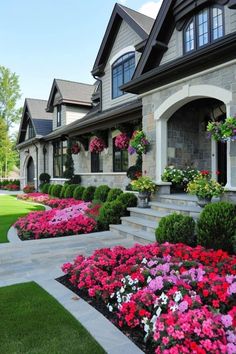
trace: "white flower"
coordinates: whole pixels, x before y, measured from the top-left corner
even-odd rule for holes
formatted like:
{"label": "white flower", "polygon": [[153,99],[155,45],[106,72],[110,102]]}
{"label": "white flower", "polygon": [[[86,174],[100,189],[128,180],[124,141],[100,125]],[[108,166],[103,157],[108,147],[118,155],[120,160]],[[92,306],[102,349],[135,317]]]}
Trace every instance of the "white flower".
{"label": "white flower", "polygon": [[145,258],[144,257],[141,263],[146,264],[147,264],[147,259]]}
{"label": "white flower", "polygon": [[113,307],[110,305],[108,308],[111,313],[113,311]]}
{"label": "white flower", "polygon": [[156,312],[156,317],[159,317],[162,311],[161,307],[158,307],[157,311]]}
{"label": "white flower", "polygon": [[158,299],[163,301],[161,301],[161,304],[166,305],[168,300],[168,296],[163,293],[165,292],[162,292],[162,293]]}
{"label": "white flower", "polygon": [[176,305],[170,306],[170,310],[173,312],[175,312],[178,308],[179,307],[175,304]]}
{"label": "white flower", "polygon": [[133,286],[132,289],[134,292],[136,290],[136,286]]}
{"label": "white flower", "polygon": [[183,299],[183,297],[180,291],[179,291],[175,292],[175,294],[173,296],[174,301],[177,302],[178,302]]}
{"label": "white flower", "polygon": [[113,298],[115,295],[115,293],[112,293],[110,296],[110,298]]}
{"label": "white flower", "polygon": [[147,322],[144,326],[144,331],[147,333],[151,332],[150,331],[150,325],[147,324]]}
{"label": "white flower", "polygon": [[124,293],[125,292],[125,288],[122,286],[120,289],[120,293]]}
{"label": "white flower", "polygon": [[147,281],[148,284],[152,279],[150,276],[148,276]]}
{"label": "white flower", "polygon": [[132,278],[131,281],[130,279],[128,283],[131,287],[132,286],[134,282],[133,282]]}

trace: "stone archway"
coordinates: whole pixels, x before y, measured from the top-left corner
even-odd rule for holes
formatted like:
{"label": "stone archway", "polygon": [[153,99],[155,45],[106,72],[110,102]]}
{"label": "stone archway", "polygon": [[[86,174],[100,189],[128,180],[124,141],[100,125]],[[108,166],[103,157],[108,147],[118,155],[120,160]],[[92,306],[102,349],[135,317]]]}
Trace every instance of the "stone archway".
{"label": "stone archway", "polygon": [[30,156],[27,162],[26,168],[27,184],[34,184],[35,172],[35,168],[33,158]]}
{"label": "stone archway", "polygon": [[[190,102],[205,98],[212,98],[220,101],[225,104],[226,108],[226,116],[230,111],[230,104],[232,100],[232,94],[230,91],[211,85],[194,85],[196,86],[184,85],[182,89],[167,98],[156,110],[154,114],[154,118],[156,121],[156,180],[158,184],[162,184],[161,175],[164,169],[168,163],[168,137],[167,122],[173,115],[176,112],[182,107]],[[217,162],[216,158],[217,151],[216,144],[213,140],[211,143],[211,153],[214,158],[212,160],[212,164],[211,168],[213,172],[217,170]],[[227,163],[227,173],[230,181],[230,167]],[[229,161],[229,149],[227,149],[227,161]]]}

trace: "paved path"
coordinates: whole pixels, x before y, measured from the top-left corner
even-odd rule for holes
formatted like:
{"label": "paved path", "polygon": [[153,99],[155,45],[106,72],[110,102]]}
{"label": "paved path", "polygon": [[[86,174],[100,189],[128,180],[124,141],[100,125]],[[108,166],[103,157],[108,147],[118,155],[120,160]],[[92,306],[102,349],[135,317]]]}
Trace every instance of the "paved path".
{"label": "paved path", "polygon": [[126,247],[131,247],[135,242],[131,239],[125,237],[113,235],[110,231],[97,233],[50,239],[26,241],[17,243],[0,244],[0,286],[3,286],[30,281],[35,281],[58,300],[74,317],[80,321],[109,354],[118,354],[122,353],[131,354],[139,354],[144,353],[137,347],[124,335],[103,316],[83,300],[75,301],[75,295],[69,290],[54,280],[54,279],[62,274],[60,267],[64,263],[73,260],[77,254],[89,255],[96,249],[118,245],[122,245]]}

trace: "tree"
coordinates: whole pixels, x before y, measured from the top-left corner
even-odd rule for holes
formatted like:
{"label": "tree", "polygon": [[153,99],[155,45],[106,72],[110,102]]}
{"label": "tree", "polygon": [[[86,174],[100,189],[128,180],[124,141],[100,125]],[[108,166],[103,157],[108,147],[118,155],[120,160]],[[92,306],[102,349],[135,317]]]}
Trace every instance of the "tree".
{"label": "tree", "polygon": [[72,155],[72,142],[69,138],[67,144],[67,150],[65,166],[64,178],[72,179],[71,178],[73,177],[74,173],[74,163]]}
{"label": "tree", "polygon": [[9,137],[6,124],[2,118],[0,118],[0,176],[7,178],[9,173],[15,165],[17,160],[17,156],[18,154],[16,150],[14,148],[14,144]]}
{"label": "tree", "polygon": [[4,121],[6,125],[8,131],[12,125],[20,120],[21,109],[16,108],[17,101],[21,96],[19,82],[19,77],[14,73],[13,73],[7,68],[3,66],[0,66],[0,116]]}

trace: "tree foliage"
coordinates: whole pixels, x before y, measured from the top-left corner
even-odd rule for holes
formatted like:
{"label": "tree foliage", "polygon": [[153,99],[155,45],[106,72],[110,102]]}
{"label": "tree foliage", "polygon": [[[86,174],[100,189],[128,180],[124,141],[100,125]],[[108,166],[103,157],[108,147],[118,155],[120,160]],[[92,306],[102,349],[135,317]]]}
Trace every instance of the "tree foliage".
{"label": "tree foliage", "polygon": [[9,172],[11,171],[16,164],[18,158],[18,154],[17,152],[14,148],[14,143],[10,138],[8,133],[6,124],[2,118],[0,118],[0,177],[8,177]]}

